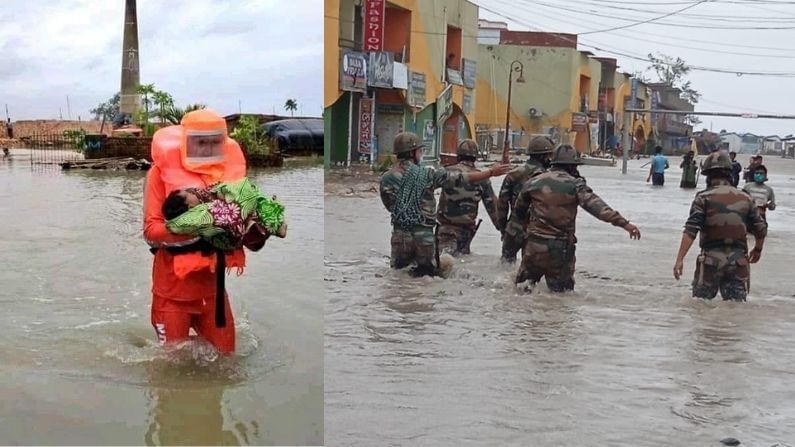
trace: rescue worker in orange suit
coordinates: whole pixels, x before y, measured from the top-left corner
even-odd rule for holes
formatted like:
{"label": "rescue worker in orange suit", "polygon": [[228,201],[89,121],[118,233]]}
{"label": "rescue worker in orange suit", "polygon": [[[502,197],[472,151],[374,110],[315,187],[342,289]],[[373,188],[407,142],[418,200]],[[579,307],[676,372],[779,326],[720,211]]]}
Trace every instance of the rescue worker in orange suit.
{"label": "rescue worker in orange suit", "polygon": [[[224,355],[235,351],[235,330],[233,317],[224,285],[227,269],[236,268],[239,276],[245,266],[245,256],[243,248],[225,253],[213,248],[205,241],[197,237],[171,234],[166,228],[162,208],[164,201],[171,191],[190,187],[203,188],[219,182],[237,181],[246,176],[246,162],[239,145],[228,137],[226,124],[223,118],[214,112],[204,109],[185,114],[180,125],[162,128],[154,134],[152,144],[152,166],[147,175],[144,198],[144,237],[154,253],[151,319],[161,346],[188,339],[191,327],[200,336],[212,344]],[[254,251],[261,249],[268,238],[254,227],[244,236],[243,245]]]}

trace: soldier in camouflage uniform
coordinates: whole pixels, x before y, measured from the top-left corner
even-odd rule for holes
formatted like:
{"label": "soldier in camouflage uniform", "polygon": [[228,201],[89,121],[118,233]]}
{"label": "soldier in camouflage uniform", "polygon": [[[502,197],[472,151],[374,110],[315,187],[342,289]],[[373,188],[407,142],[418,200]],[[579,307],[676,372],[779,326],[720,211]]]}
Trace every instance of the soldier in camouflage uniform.
{"label": "soldier in camouflage uniform", "polygon": [[[454,256],[470,253],[470,244],[480,224],[476,224],[479,202],[482,201],[493,224],[497,227],[497,211],[496,198],[490,182],[486,180],[477,183],[470,183],[459,185],[444,186],[441,193],[437,218],[438,224],[438,248],[440,252],[447,252]],[[461,141],[457,149],[458,164],[447,167],[447,171],[474,172],[480,172],[475,167],[475,163],[478,152],[477,143],[471,139]]]}
{"label": "soldier in camouflage uniform", "polygon": [[484,171],[471,172],[449,171],[443,168],[420,167],[424,146],[416,133],[402,132],[395,137],[393,149],[399,162],[382,176],[380,184],[380,194],[382,202],[391,215],[393,230],[391,241],[391,267],[398,269],[417,264],[412,273],[418,276],[439,274],[434,228],[436,223],[436,204],[434,190],[447,186],[460,186],[468,182],[475,183],[508,172],[510,165],[495,165]]}
{"label": "soldier in camouflage uniform", "polygon": [[527,227],[528,235],[521,263],[516,279],[517,284],[528,280],[534,285],[544,276],[550,290],[555,293],[574,289],[575,251],[576,240],[575,233],[575,225],[578,205],[597,218],[626,230],[632,239],[640,239],[640,233],[638,228],[612,209],[588,187],[584,179],[578,176],[576,166],[581,164],[579,154],[572,146],[565,144],[557,147],[553,153],[550,170],[535,176],[526,183],[515,202],[514,213],[520,220],[529,222]]}
{"label": "soldier in camouflage uniform", "polygon": [[[755,263],[760,259],[768,224],[760,217],[751,197],[732,185],[732,164],[730,158],[722,152],[714,152],[704,161],[702,171],[707,179],[707,189],[696,194],[685,227],[673,271],[674,277],[678,280],[682,274],[684,258],[700,231],[701,254],[698,258],[692,286],[692,296],[701,298],[712,299],[720,292],[724,300],[745,301],[749,289],[750,279],[749,263]],[[749,231],[755,237],[755,245],[749,256],[746,236]]]}
{"label": "soldier in camouflage uniform", "polygon": [[515,169],[506,175],[499,193],[497,226],[502,235],[502,261],[511,263],[515,262],[517,252],[524,247],[527,238],[526,229],[527,222],[517,218],[513,212],[508,219],[509,211],[513,209],[516,200],[523,186],[527,180],[545,171],[549,166],[549,159],[555,144],[549,137],[537,136],[531,139],[527,149],[528,160],[525,164]]}

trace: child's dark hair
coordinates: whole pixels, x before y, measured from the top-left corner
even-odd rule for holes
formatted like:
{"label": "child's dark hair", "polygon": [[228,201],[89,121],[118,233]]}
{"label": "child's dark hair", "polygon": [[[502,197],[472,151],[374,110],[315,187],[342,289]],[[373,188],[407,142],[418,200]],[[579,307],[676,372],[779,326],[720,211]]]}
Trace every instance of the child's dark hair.
{"label": "child's dark hair", "polygon": [[162,208],[162,213],[166,220],[170,220],[188,211],[189,208],[184,197],[179,195],[180,191],[178,190],[173,190],[168,196],[164,202]]}

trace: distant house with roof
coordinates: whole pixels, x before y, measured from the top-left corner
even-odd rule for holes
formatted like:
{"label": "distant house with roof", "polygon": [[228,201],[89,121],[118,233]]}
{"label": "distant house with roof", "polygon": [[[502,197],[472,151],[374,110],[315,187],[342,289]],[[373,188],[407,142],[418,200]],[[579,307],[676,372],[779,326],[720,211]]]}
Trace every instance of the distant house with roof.
{"label": "distant house with roof", "polygon": [[795,158],[795,136],[791,135],[788,135],[782,138],[781,137],[782,143],[782,157],[787,158]]}
{"label": "distant house with roof", "polygon": [[742,136],[734,132],[722,132],[720,135],[721,142],[728,143],[729,147],[728,148],[730,152],[735,152],[740,153],[742,145]]}
{"label": "distant house with roof", "polygon": [[750,133],[746,133],[742,135],[742,141],[740,151],[737,153],[751,154],[755,154],[760,153],[762,149],[763,137]]}
{"label": "distant house with roof", "polygon": [[783,151],[783,143],[781,138],[777,135],[772,135],[763,138],[762,154],[777,155],[781,155]]}

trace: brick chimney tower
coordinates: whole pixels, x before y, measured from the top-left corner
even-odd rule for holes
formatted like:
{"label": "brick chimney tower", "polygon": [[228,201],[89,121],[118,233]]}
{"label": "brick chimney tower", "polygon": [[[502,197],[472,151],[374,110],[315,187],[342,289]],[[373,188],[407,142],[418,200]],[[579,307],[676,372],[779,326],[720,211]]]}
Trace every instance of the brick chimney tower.
{"label": "brick chimney tower", "polygon": [[139,51],[137,21],[136,0],[125,0],[125,15],[122,60],[121,81],[120,110],[121,114],[125,117],[125,122],[134,122],[137,111],[140,109],[141,103],[140,95],[135,91],[140,83],[139,70]]}

